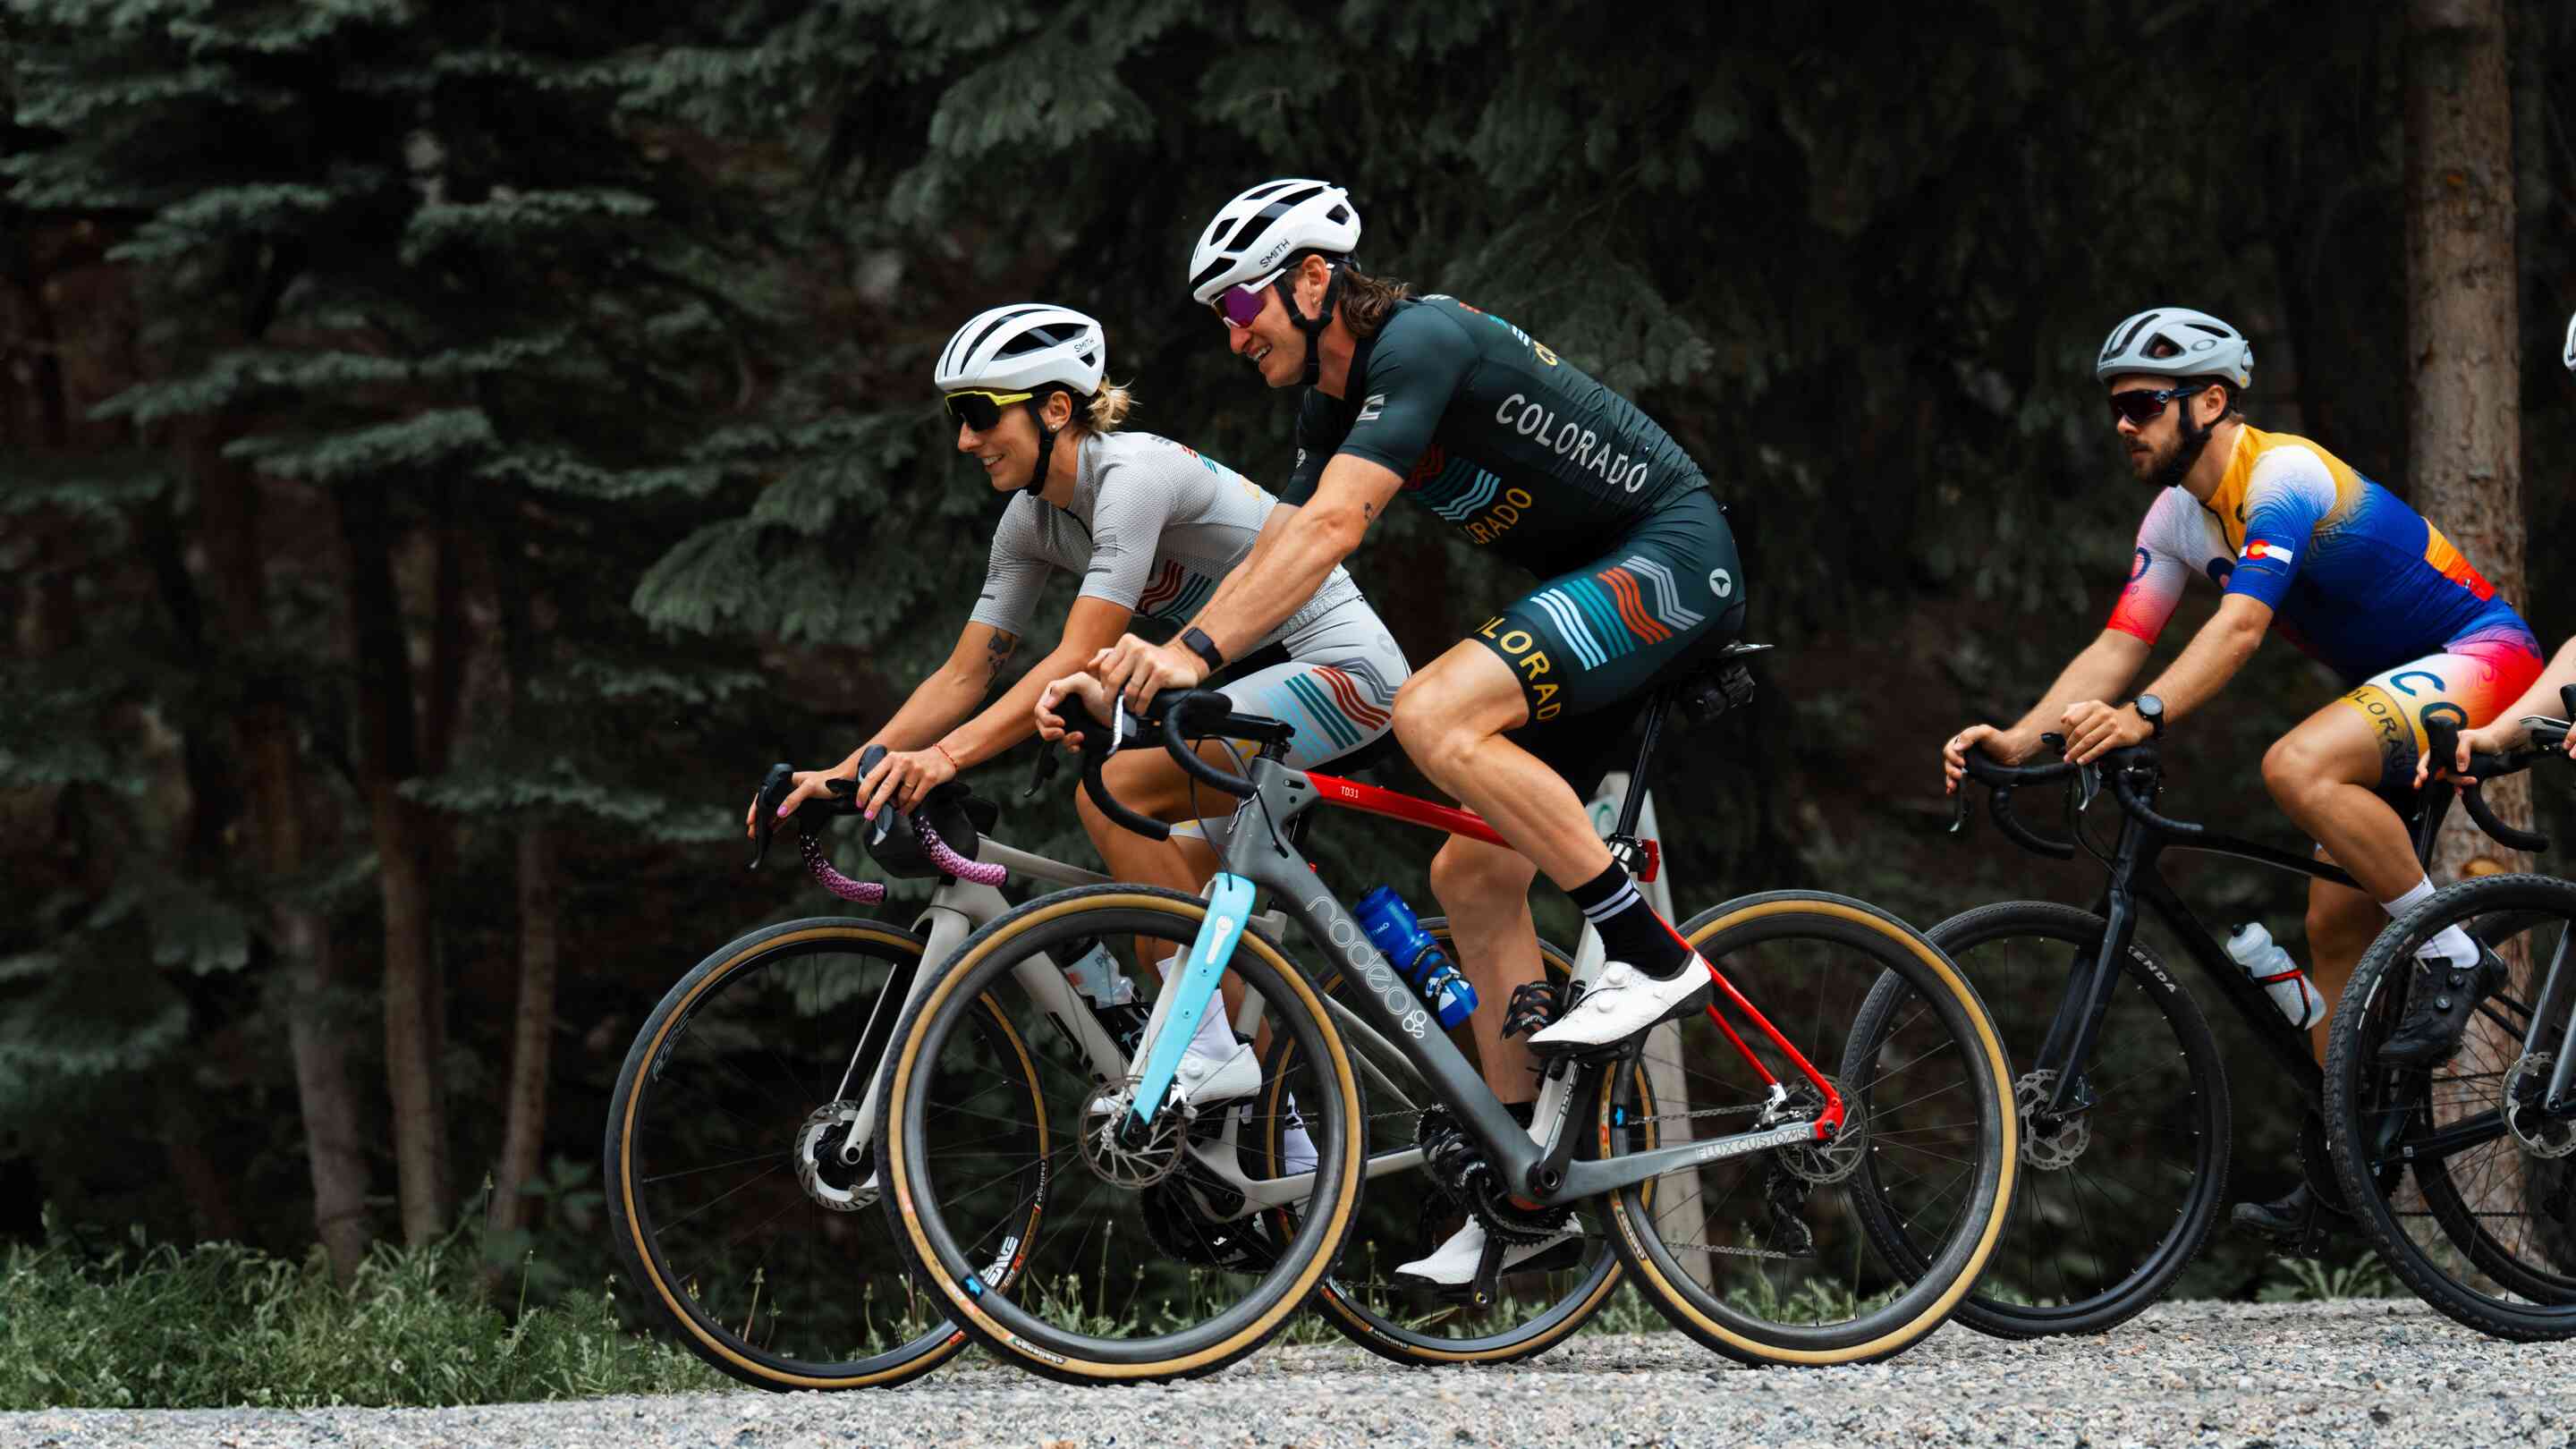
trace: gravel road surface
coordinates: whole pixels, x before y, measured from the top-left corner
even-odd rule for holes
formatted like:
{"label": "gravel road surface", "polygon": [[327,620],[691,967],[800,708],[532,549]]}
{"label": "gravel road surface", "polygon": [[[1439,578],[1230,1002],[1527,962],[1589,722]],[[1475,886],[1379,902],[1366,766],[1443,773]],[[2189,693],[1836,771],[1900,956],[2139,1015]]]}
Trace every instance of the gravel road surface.
{"label": "gravel road surface", "polygon": [[1166,1387],[1072,1390],[970,1357],[905,1390],[835,1396],[740,1394],[427,1410],[58,1411],[0,1416],[0,1445],[71,1449],[183,1446],[200,1449],[479,1445],[617,1449],[1000,1445],[1034,1449],[1157,1449],[1161,1446],[1366,1446],[1747,1444],[1760,1446],[1991,1445],[2091,1446],[2510,1445],[2525,1449],[2576,1443],[2576,1348],[2493,1342],[2409,1302],[2163,1306],[2107,1337],[2006,1344],[1953,1325],[1890,1364],[1808,1372],[1739,1370],[1674,1334],[1585,1337],[1521,1369],[1404,1371],[1345,1347],[1273,1349],[1213,1379]]}

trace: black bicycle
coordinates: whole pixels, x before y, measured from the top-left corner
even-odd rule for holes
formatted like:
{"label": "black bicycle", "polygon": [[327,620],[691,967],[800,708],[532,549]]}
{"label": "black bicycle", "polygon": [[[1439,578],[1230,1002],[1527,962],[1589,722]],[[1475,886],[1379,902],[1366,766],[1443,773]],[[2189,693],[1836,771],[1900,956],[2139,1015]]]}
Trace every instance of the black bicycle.
{"label": "black bicycle", "polygon": [[[2339,867],[2168,817],[2155,809],[2164,773],[2154,744],[2112,751],[2092,763],[2007,767],[1971,751],[1966,774],[1992,790],[1992,814],[1999,831],[2032,853],[2066,860],[2080,845],[2109,868],[2109,882],[2093,911],[2045,901],[2016,901],[1970,909],[1928,933],[1978,985],[2023,1068],[2015,1087],[2024,1169],[2004,1242],[1958,1320],[2000,1338],[2104,1332],[2160,1300],[2203,1248],[2225,1202],[2231,1128],[2229,1075],[2200,1003],[2136,932],[2142,909],[2161,920],[2240,1017],[2308,1106],[2318,1107],[2322,1080],[2305,1023],[2292,1023],[2191,912],[2158,870],[2167,851],[2195,851],[2359,888]],[[2047,838],[2013,813],[2015,789],[2058,782],[2066,786],[2066,839]],[[2311,1110],[2300,1134],[2301,1167],[2312,1189],[2340,1206],[2320,1116]],[[2452,792],[2429,785],[2414,830],[2419,860],[2427,857]],[[2107,848],[2085,830],[2103,798],[2116,805],[2120,821]],[[1972,800],[1962,785],[1951,833],[1965,831]],[[2374,1043],[2395,1025],[2393,1012],[2360,1029]],[[1903,1243],[1902,1224],[1883,1224],[1889,1242]]]}
{"label": "black bicycle", "polygon": [[[2500,874],[2454,884],[2382,933],[2356,969],[2329,1034],[2324,1113],[2334,1170],[2384,1261],[2428,1303],[2463,1324],[2500,1337],[2528,1342],[2576,1337],[2576,965],[2569,960],[2576,933],[2576,882],[2535,874]],[[2363,1022],[2387,1015],[2430,979],[2411,968],[2418,950],[2452,925],[2461,927],[2508,962],[2508,986],[2481,1004],[2456,1055],[2430,1070],[2382,1066]],[[2475,759],[2460,797],[2479,826],[2505,845],[2534,852],[2548,849],[2547,838],[2505,826],[2486,806],[2476,784],[2551,759],[2564,765],[2568,720],[2525,718],[2534,748]],[[2433,759],[2454,759],[2457,738],[2446,730],[2433,743]],[[2563,707],[2576,719],[2576,685],[2562,691]]]}

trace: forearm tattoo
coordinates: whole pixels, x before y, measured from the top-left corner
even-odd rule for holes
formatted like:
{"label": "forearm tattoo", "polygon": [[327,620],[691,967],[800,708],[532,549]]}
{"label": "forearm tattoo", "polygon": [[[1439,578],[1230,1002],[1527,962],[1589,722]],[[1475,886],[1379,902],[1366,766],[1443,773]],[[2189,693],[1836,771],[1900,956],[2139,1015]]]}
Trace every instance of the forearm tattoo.
{"label": "forearm tattoo", "polygon": [[988,689],[997,682],[1002,671],[1016,647],[1017,637],[1011,634],[996,631],[988,638],[987,651]]}

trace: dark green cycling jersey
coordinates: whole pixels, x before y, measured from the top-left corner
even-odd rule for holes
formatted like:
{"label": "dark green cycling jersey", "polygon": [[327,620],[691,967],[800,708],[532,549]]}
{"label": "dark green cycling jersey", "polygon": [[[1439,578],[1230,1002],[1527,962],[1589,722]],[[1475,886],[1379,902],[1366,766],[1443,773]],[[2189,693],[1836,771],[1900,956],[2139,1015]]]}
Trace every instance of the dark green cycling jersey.
{"label": "dark green cycling jersey", "polygon": [[1340,452],[1368,459],[1404,476],[1406,492],[1458,528],[1470,541],[1544,577],[1601,554],[1641,521],[1708,485],[1701,471],[1665,430],[1631,404],[1510,323],[1447,296],[1402,302],[1375,337],[1357,343],[1343,399],[1310,388],[1298,421],[1298,461],[1280,499],[1300,506],[1313,496],[1329,458]]}

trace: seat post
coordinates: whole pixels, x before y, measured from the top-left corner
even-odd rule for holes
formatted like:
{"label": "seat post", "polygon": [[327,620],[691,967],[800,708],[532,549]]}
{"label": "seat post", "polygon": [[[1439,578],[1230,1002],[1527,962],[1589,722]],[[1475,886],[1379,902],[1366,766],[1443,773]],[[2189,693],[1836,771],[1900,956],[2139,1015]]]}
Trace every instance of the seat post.
{"label": "seat post", "polygon": [[1675,685],[1665,684],[1655,688],[1643,724],[1643,731],[1617,821],[1611,833],[1616,836],[1631,836],[1637,825],[1649,784],[1649,770],[1657,750],[1665,716],[1674,701]]}

